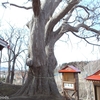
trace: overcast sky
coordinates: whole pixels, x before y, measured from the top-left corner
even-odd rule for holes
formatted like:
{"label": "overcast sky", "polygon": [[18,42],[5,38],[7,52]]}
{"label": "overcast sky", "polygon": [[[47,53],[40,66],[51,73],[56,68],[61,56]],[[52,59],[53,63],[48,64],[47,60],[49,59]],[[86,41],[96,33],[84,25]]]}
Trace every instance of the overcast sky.
{"label": "overcast sky", "polygon": [[[99,47],[94,47],[93,49],[93,46],[87,44],[86,42],[82,41],[73,35],[72,34],[68,34],[70,35],[70,42],[69,40],[67,41],[67,35],[65,35],[59,40],[63,40],[68,42],[66,42],[58,41],[55,45],[55,55],[58,61],[58,64],[67,63],[65,62],[80,61],[86,61],[100,59],[99,55],[100,53]],[[8,9],[4,9],[2,6],[1,8],[1,3],[0,5],[0,30],[2,27],[6,27],[6,22],[10,22],[14,25],[21,27],[25,26],[26,23],[30,20],[32,15],[32,11],[30,10],[19,9],[15,7],[10,7],[8,4]],[[16,2],[18,4],[22,4],[24,3],[22,2],[26,0],[9,0],[10,1],[13,3]],[[0,0],[0,3],[3,1],[3,2],[7,0],[4,0]],[[20,1],[21,3],[18,2]]]}

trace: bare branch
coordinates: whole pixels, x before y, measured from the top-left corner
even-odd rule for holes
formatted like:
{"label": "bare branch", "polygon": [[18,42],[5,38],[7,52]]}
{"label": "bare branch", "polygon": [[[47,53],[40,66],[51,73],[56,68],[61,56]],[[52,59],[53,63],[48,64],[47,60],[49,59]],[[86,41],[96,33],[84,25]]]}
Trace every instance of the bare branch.
{"label": "bare branch", "polygon": [[[60,19],[62,19],[74,6],[78,3],[80,2],[77,0],[76,1],[72,0],[72,2],[70,2],[66,8],[62,10],[59,14],[52,18],[51,19],[48,24],[47,26],[46,24],[47,29],[46,34],[46,40],[51,37],[50,36],[49,34],[53,34],[53,32],[52,32],[54,27]],[[69,15],[70,17],[70,14]],[[64,32],[63,31],[63,33],[64,33]],[[60,36],[60,35],[59,34],[59,36]]]}
{"label": "bare branch", "polygon": [[77,5],[76,7],[75,5],[75,8],[79,8],[77,7],[84,9],[85,11],[88,15],[88,17],[87,15],[88,19],[90,14],[89,11],[93,11],[94,10],[90,9],[87,7],[81,5]]}
{"label": "bare branch", "polygon": [[63,18],[67,13],[68,15],[68,13],[75,5],[79,3],[79,1],[77,0],[76,1],[74,0],[72,2],[68,4],[68,6],[57,15],[53,18],[51,20],[50,26],[53,26],[50,28],[52,28],[56,25],[59,20]]}
{"label": "bare branch", "polygon": [[28,10],[33,8],[31,7],[20,6],[12,3],[6,2],[4,2],[2,3],[3,7],[7,8],[6,5],[7,4],[8,4],[15,7],[22,8]]}
{"label": "bare branch", "polygon": [[41,5],[40,0],[32,0],[32,6],[35,18],[36,17],[38,17],[40,13]]}
{"label": "bare branch", "polygon": [[[100,46],[99,44],[95,44],[90,42],[85,38],[87,37],[82,37],[73,32],[72,31],[73,35],[74,35],[79,38],[80,38],[84,40],[89,44],[96,46]],[[91,36],[86,38],[96,37],[95,36],[95,35]]]}
{"label": "bare branch", "polygon": [[[25,49],[19,52],[19,53],[15,55],[15,57],[20,56],[18,55],[25,51],[29,49]],[[13,59],[12,57],[9,61],[3,61],[2,63],[10,62],[13,61],[14,57],[13,55]],[[11,49],[11,51],[12,51],[12,50]]]}
{"label": "bare branch", "polygon": [[100,35],[100,31],[90,27],[90,26],[87,25],[83,23],[81,24],[79,24],[75,27],[72,26],[65,22],[63,25],[63,31],[66,31],[64,32],[69,31],[74,32],[78,32],[81,27],[86,29],[87,30],[95,33],[99,35]]}
{"label": "bare branch", "polygon": [[80,27],[86,28],[85,29],[90,31],[95,32],[95,33],[100,35],[100,31],[97,30],[92,28],[89,26],[83,23],[78,25],[77,25],[76,29],[79,30]]}
{"label": "bare branch", "polygon": [[[45,3],[42,7],[43,10],[45,15],[45,23],[47,23],[47,22],[52,16],[55,10],[59,4],[62,0],[45,0]],[[48,10],[48,8],[49,8],[49,9]]]}

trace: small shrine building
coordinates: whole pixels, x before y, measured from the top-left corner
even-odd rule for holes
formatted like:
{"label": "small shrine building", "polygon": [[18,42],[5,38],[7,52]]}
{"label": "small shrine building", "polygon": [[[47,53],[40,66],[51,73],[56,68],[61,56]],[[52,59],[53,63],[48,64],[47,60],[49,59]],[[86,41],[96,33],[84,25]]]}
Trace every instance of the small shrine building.
{"label": "small shrine building", "polygon": [[86,76],[86,80],[91,81],[93,82],[94,92],[95,100],[100,100],[100,70],[98,71],[92,75],[91,75],[87,77]]}
{"label": "small shrine building", "polygon": [[64,96],[70,98],[70,100],[72,100],[73,96],[75,99],[75,100],[79,100],[79,84],[78,73],[82,72],[81,71],[72,65],[68,65],[66,66],[60,70],[59,69],[59,73],[62,73],[62,82],[63,92]]}

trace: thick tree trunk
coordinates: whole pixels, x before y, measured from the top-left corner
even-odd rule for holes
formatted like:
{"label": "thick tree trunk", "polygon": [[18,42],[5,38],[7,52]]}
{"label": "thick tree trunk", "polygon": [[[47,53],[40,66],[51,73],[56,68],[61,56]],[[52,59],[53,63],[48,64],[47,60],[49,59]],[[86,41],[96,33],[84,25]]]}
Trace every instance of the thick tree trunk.
{"label": "thick tree trunk", "polygon": [[[54,47],[55,41],[53,37],[51,38],[52,37],[47,38],[45,18],[45,16],[44,12],[37,9],[35,3],[37,4],[37,8],[38,6],[37,2],[40,0],[31,0],[34,1],[33,4],[34,8],[33,6],[34,15],[35,16],[32,20],[32,22],[30,28],[30,34],[29,51],[29,58],[27,60],[27,64],[29,67],[29,71],[27,80],[21,89],[15,94],[12,96],[28,96],[34,98],[31,100],[61,100],[62,98],[62,97],[59,92],[57,88],[57,86],[54,77],[54,70],[57,64],[56,57],[55,59],[54,52]],[[50,33],[51,31],[52,30],[48,31]],[[34,9],[35,7],[37,10]],[[10,99],[13,100],[15,99]],[[49,35],[50,37],[50,34]]]}
{"label": "thick tree trunk", "polygon": [[[34,99],[32,100],[36,100],[37,97],[37,100],[56,100],[56,99],[59,100],[57,99],[61,100],[62,97],[61,96],[58,91],[55,81],[53,73],[53,71],[49,70],[48,71],[48,76],[45,76],[41,75],[45,72],[44,71],[43,67],[39,68],[41,67],[38,67],[34,69],[35,73],[34,74],[33,69],[29,68],[28,78],[27,79],[25,83],[22,87],[17,93],[12,96],[13,97],[16,97],[17,95],[17,98],[21,96],[26,96],[31,97]],[[13,98],[11,99],[12,100],[13,100]],[[51,98],[52,96],[52,99]],[[15,100],[15,98],[14,99]]]}
{"label": "thick tree trunk", "polygon": [[61,100],[62,97],[61,96],[57,88],[57,87],[54,77],[54,70],[57,64],[56,57],[55,59],[54,52],[54,43],[52,42],[48,43],[50,44],[45,44],[44,37],[44,23],[42,18],[35,21],[38,21],[34,23],[33,26],[30,39],[30,46],[29,55],[30,55],[27,63],[29,66],[29,71],[27,80],[21,89],[15,94],[12,96],[31,96],[36,100],[37,97],[37,100],[51,100],[52,97],[52,100],[56,100],[57,99]]}
{"label": "thick tree trunk", "polygon": [[[55,82],[54,75],[54,70],[56,66],[57,62],[55,57],[54,54],[54,49],[53,51],[54,45],[48,45],[50,44],[46,45],[45,50],[46,48],[46,57],[44,58],[45,60],[45,66],[44,64],[44,63],[38,66],[34,66],[34,62],[33,64],[32,62],[33,66],[32,64],[29,68],[29,71],[27,80],[21,89],[15,94],[12,96],[34,96],[37,97],[35,96],[39,97],[38,96],[42,97],[40,96],[45,97],[45,96],[47,97],[48,95],[48,98],[52,97],[57,98],[61,98],[61,95],[60,95]],[[44,66],[42,66],[43,64]]]}

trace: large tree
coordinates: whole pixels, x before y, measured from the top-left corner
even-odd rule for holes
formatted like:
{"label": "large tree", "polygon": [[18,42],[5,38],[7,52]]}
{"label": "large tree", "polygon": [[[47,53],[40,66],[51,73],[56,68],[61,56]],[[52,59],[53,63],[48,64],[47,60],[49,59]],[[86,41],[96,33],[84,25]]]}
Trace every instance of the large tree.
{"label": "large tree", "polygon": [[[90,2],[90,9],[89,7],[88,9],[89,5],[81,4],[82,0],[76,0],[40,0],[32,0],[32,7],[27,7],[19,6],[15,4],[10,3],[10,5],[15,6],[21,8],[30,9],[32,8],[33,10],[33,15],[32,19],[27,25],[30,30],[29,49],[29,55],[27,59],[27,64],[29,67],[29,72],[28,77],[26,82],[20,90],[14,95],[12,96],[32,96],[33,100],[51,100],[62,99],[59,97],[61,97],[58,91],[55,81],[53,72],[57,64],[57,62],[54,53],[54,46],[56,42],[64,33],[68,34],[72,34],[71,33],[80,38],[85,40],[87,42],[94,45],[99,45],[90,42],[87,40],[91,37],[97,37],[95,38],[99,40],[99,37],[100,33],[97,26],[95,30],[95,24],[96,26],[99,22],[99,12],[100,12],[98,8],[99,8],[99,4],[98,2],[98,6],[93,5],[92,6]],[[62,2],[64,2],[61,10],[58,8]],[[60,22],[60,25],[61,26],[57,27],[57,23]],[[22,98],[25,99],[25,97],[20,97],[22,100]],[[3,4],[5,7],[4,3]],[[97,21],[98,19],[98,23]]]}

